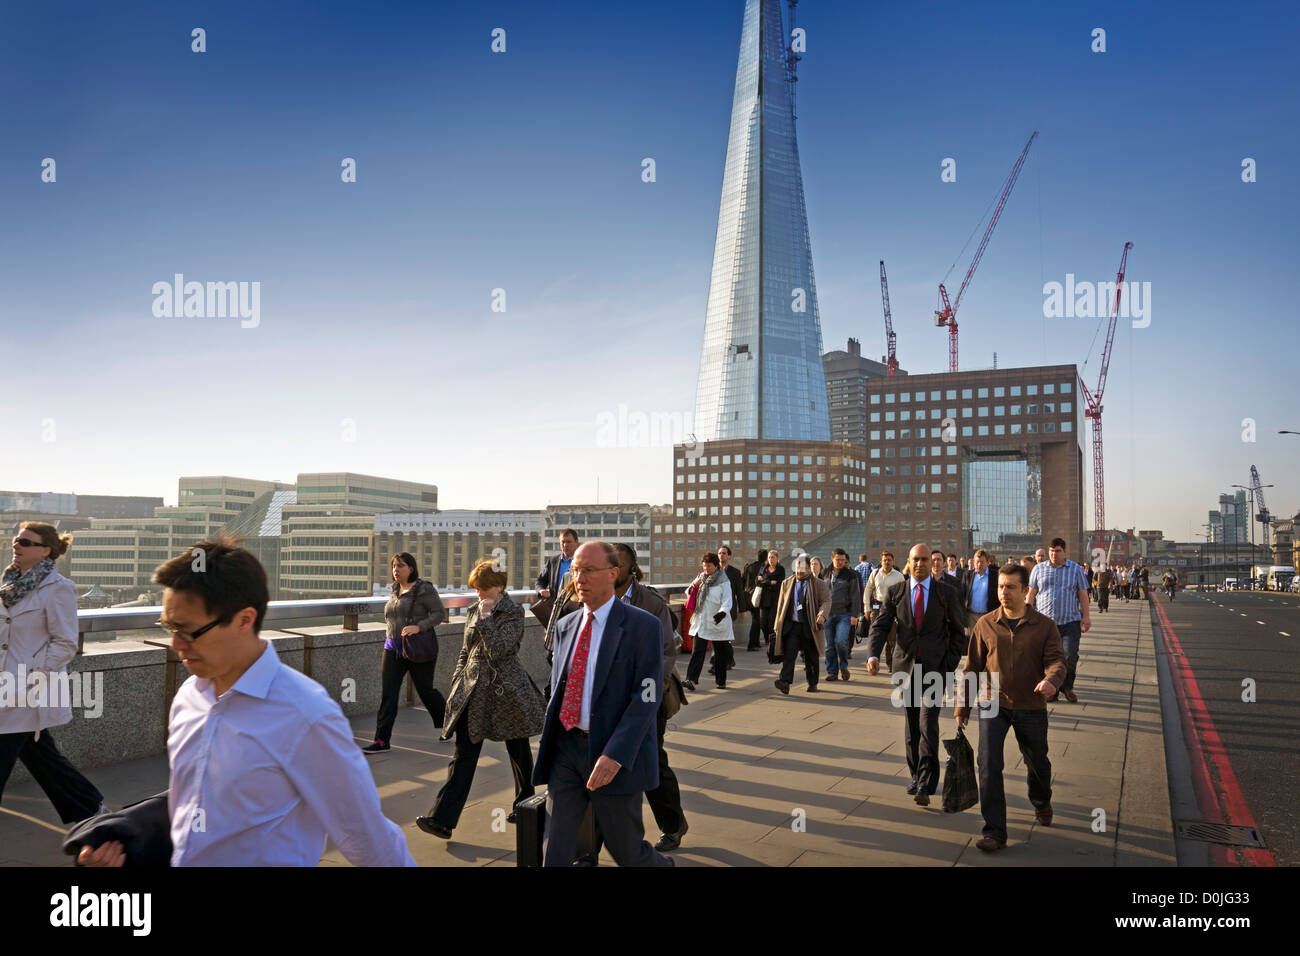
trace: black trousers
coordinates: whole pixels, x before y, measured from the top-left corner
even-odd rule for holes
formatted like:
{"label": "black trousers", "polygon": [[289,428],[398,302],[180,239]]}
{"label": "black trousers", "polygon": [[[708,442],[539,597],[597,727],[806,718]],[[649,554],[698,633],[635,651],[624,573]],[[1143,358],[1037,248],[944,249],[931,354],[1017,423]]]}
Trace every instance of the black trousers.
{"label": "black trousers", "polygon": [[596,763],[590,752],[588,735],[576,729],[558,733],[548,787],[548,830],[544,865],[548,867],[570,867],[577,857],[579,829],[590,804],[601,837],[619,866],[672,866],[671,862],[645,842],[642,818],[643,793],[611,794],[604,788],[589,792],[585,786]]}
{"label": "black trousers", "polygon": [[[938,706],[905,706],[905,752],[907,765],[912,778],[918,785],[918,792],[933,794],[937,792],[940,776],[940,764],[939,719],[942,706],[941,700]],[[922,667],[912,672],[913,684],[904,695],[904,700],[920,699],[925,683],[926,669]],[[922,682],[919,686],[914,685],[917,678]]]}
{"label": "black trousers", "polygon": [[96,787],[60,753],[48,729],[41,731],[38,738],[31,732],[0,734],[0,798],[17,761],[21,761],[50,800],[63,823],[77,822],[93,815],[103,803],[103,797]]}
{"label": "black trousers", "polygon": [[375,738],[389,744],[397,713],[403,678],[408,672],[422,702],[432,717],[435,727],[442,728],[446,706],[446,699],[434,686],[433,678],[436,661],[417,663],[386,649],[383,653],[381,669],[381,701],[377,716]]}
{"label": "black trousers", "polygon": [[674,772],[670,766],[665,747],[665,736],[668,719],[662,703],[657,714],[657,734],[660,783],[658,787],[646,792],[646,797],[658,826],[663,834],[676,834],[685,828],[686,822],[681,803],[680,788]]}
{"label": "black trousers", "polygon": [[798,653],[803,652],[805,671],[809,688],[815,688],[819,681],[819,656],[809,623],[806,619],[800,622],[788,621],[782,637],[782,651],[783,657],[780,675],[782,681],[788,683],[793,681],[795,664]]}
{"label": "black trousers", "polygon": [[1096,592],[1099,611],[1108,611],[1110,594],[1106,588],[1098,588]]}
{"label": "black trousers", "polygon": [[750,627],[747,650],[755,650],[759,648],[763,632],[762,623],[762,610],[754,607],[750,613]]}
{"label": "black trousers", "polygon": [[1046,710],[1015,710],[1000,708],[996,716],[987,717],[979,711],[975,711],[980,729],[978,771],[981,808],[984,819],[983,835],[1003,842],[1007,841],[1006,804],[1003,775],[1005,738],[1009,730],[1013,729],[1028,772],[1028,795],[1031,804],[1037,809],[1049,806],[1051,801],[1051,765],[1049,760],[1047,739],[1048,719]]}
{"label": "black trousers", "polygon": [[[776,612],[775,601],[771,607],[765,607],[761,609],[761,627],[765,643],[770,646],[773,643],[775,634]],[[771,656],[771,652],[769,648],[769,657]]]}
{"label": "black trousers", "polygon": [[693,684],[699,681],[703,668],[707,647],[712,643],[715,649],[714,658],[715,678],[718,686],[723,687],[726,683],[726,671],[732,664],[730,642],[720,641],[715,643],[706,641],[697,636],[694,642],[694,646],[687,670],[687,679]]}
{"label": "black trousers", "polygon": [[[457,721],[455,729],[456,739],[455,750],[448,768],[448,779],[440,790],[428,815],[441,825],[453,830],[457,826],[468,796],[482,748],[483,742],[474,743],[470,738],[468,727],[468,713],[466,709]],[[514,777],[515,789],[515,804],[535,794],[531,782],[533,762],[528,738],[516,738],[505,742]]]}

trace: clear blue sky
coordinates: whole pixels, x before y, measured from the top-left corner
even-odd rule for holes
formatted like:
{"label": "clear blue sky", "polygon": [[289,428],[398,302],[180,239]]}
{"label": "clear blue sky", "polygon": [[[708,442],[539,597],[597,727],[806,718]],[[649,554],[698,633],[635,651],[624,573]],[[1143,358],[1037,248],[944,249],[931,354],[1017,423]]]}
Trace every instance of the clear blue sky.
{"label": "clear blue sky", "polygon": [[[38,380],[11,383],[0,488],[173,496],[178,475],[223,473],[288,480],[301,471],[345,469],[438,483],[443,507],[527,508],[595,498],[668,502],[672,460],[667,448],[600,448],[595,422],[602,412],[692,413],[743,2],[696,3],[193,3],[8,5],[0,15],[0,209],[0,346]],[[1041,132],[961,311],[963,368],[1085,361],[1096,321],[1042,318],[1044,281],[1112,279],[1124,240],[1133,240],[1128,278],[1152,283],[1152,325],[1118,332],[1106,402],[1109,523],[1159,528],[1185,539],[1222,492],[1260,466],[1275,514],[1300,508],[1300,441],[1274,432],[1300,426],[1296,396],[1297,102],[1295,5],[1066,3],[889,5],[804,0],[798,13],[808,41],[797,84],[800,146],[826,348],[857,335],[870,355],[884,350],[876,261],[886,259],[902,367],[919,373],[945,367],[946,335],[932,325],[936,289],[1033,129]],[[151,286],[179,271],[191,280],[261,281],[261,326],[242,330],[237,319],[155,319]],[[191,28],[207,29],[207,53],[190,52]],[[340,182],[342,158],[357,159],[358,183]],[[1242,157],[1258,161],[1258,183],[1241,182]],[[940,182],[942,158],[957,159],[958,182]],[[1107,53],[1090,52],[1092,28],[1107,30]],[[57,160],[57,183],[40,182],[42,158]],[[506,29],[506,53],[490,52],[492,28]],[[1243,418],[1257,421],[1258,442],[1241,442]],[[492,289],[506,289],[507,312],[490,311]],[[656,160],[657,182],[641,182],[642,158]],[[1095,383],[1098,343],[1085,376]]]}

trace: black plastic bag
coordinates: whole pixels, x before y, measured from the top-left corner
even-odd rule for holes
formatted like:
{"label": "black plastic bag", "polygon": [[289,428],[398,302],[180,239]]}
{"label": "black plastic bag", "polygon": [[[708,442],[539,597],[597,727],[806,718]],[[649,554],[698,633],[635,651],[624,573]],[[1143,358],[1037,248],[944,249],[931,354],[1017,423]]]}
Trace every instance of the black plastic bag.
{"label": "black plastic bag", "polygon": [[961,812],[979,803],[979,791],[973,750],[962,729],[958,726],[956,738],[943,740],[943,744],[948,754],[942,790],[943,812],[948,813]]}

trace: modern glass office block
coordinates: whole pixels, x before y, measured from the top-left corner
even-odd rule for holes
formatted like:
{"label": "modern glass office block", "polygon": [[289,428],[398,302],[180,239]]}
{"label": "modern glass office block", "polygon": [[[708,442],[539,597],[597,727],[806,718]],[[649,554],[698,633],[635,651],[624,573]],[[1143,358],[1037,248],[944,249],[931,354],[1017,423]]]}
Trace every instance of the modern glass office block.
{"label": "modern glass office block", "polygon": [[748,0],[742,30],[697,391],[695,426],[697,440],[764,438],[827,441],[830,435],[819,316],[795,128],[791,79],[787,66],[787,36],[777,0]]}
{"label": "modern glass office block", "polygon": [[1040,547],[1042,532],[1042,473],[1041,446],[1029,445],[1021,448],[986,450],[971,446],[962,448],[962,515],[973,548],[985,547],[1003,561]]}

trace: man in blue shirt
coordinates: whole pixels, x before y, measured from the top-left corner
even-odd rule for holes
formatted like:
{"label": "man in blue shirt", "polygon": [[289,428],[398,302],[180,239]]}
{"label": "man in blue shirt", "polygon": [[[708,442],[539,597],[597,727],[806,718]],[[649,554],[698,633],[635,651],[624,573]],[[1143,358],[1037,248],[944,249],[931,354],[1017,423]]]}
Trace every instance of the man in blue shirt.
{"label": "man in blue shirt", "polygon": [[[1048,561],[1037,563],[1031,573],[1027,602],[1056,623],[1060,632],[1067,661],[1067,675],[1059,693],[1071,703],[1079,702],[1074,687],[1082,633],[1090,630],[1090,609],[1086,576],[1081,565],[1065,558],[1066,541],[1058,537],[1049,542]],[[1055,701],[1057,697],[1053,695],[1048,702]]]}
{"label": "man in blue shirt", "polygon": [[976,621],[985,614],[999,608],[997,593],[997,574],[990,564],[990,556],[986,550],[981,548],[975,552],[973,567],[966,570],[962,575],[960,585],[966,615],[966,631],[967,637],[972,633]]}

